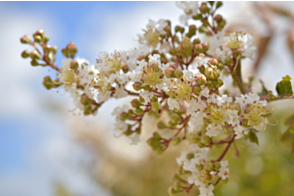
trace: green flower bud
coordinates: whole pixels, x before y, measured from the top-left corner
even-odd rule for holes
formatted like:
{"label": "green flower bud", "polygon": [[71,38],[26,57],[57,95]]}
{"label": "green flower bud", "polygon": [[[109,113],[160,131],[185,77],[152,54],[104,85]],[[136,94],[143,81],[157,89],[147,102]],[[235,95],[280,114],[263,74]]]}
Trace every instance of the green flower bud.
{"label": "green flower bud", "polygon": [[41,59],[41,57],[39,53],[35,50],[31,52],[30,55],[31,59],[34,60]]}
{"label": "green flower bud", "polygon": [[26,50],[24,50],[21,54],[22,58],[26,58],[30,57],[30,53]]}
{"label": "green flower bud", "polygon": [[196,14],[198,15],[194,15],[192,18],[195,20],[201,20],[202,18],[202,14]]}
{"label": "green flower bud", "polygon": [[51,46],[51,50],[55,55],[58,51],[58,47],[57,46],[53,46],[52,48]]}
{"label": "green flower bud", "polygon": [[209,60],[208,63],[209,63],[216,66],[218,63],[217,59],[213,58]]}
{"label": "green flower bud", "polygon": [[175,146],[179,144],[182,140],[182,138],[178,137],[174,138],[172,141],[173,145],[175,145]]}
{"label": "green flower bud", "polygon": [[194,86],[193,92],[197,94],[199,94],[201,91],[202,90],[201,87],[196,86],[195,88]]}
{"label": "green flower bud", "polygon": [[51,46],[49,45],[45,45],[44,48],[45,53],[48,54],[49,54],[51,50]]}
{"label": "green flower bud", "polygon": [[51,89],[54,85],[51,78],[49,77],[51,76],[48,76],[44,77],[43,81],[43,85],[47,90]]}
{"label": "green flower bud", "polygon": [[138,99],[133,99],[131,102],[132,107],[137,108],[143,105]]}
{"label": "green flower bud", "polygon": [[167,26],[165,26],[163,30],[167,32],[168,35],[171,31],[171,28],[168,24]]}
{"label": "green flower bud", "polygon": [[218,79],[216,85],[217,88],[219,88],[224,84],[223,81],[224,80]]}
{"label": "green flower bud", "polygon": [[197,163],[196,167],[199,172],[203,170],[204,168],[205,167],[201,164],[198,165]]}
{"label": "green flower bud", "polygon": [[203,169],[200,173],[200,180],[204,182],[208,182],[207,183],[211,180],[211,176],[210,173],[204,170]]}
{"label": "green flower bud", "polygon": [[62,49],[62,54],[66,57],[68,57],[69,54],[67,49],[65,48]]}
{"label": "green flower bud", "polygon": [[221,167],[221,166],[220,162],[215,162],[214,164],[214,168],[215,170],[219,170]]}
{"label": "green flower bud", "polygon": [[92,113],[93,111],[91,105],[86,105],[84,108],[84,115],[88,115]]}
{"label": "green flower bud", "polygon": [[165,71],[165,75],[167,78],[171,78],[175,77],[175,73],[174,75],[175,70],[171,67],[168,67]]}
{"label": "green flower bud", "polygon": [[200,141],[205,145],[208,145],[210,142],[210,137],[205,134],[204,133],[201,137]]}
{"label": "green flower bud", "polygon": [[187,36],[185,36],[182,41],[181,44],[180,43],[182,49],[186,51],[189,50],[191,50],[193,46],[190,40]]}
{"label": "green flower bud", "polygon": [[74,56],[75,56],[75,55],[78,51],[76,47],[75,43],[71,42],[69,42],[66,47],[68,51],[69,55]]}
{"label": "green flower bud", "polygon": [[170,116],[170,120],[169,123],[173,126],[174,126],[179,122],[181,118],[178,114],[175,113]]}
{"label": "green flower bud", "polygon": [[194,153],[190,153],[188,154],[187,155],[187,159],[190,160],[194,158],[195,157]]}
{"label": "green flower bud", "polygon": [[206,33],[208,31],[207,27],[206,27],[203,25],[198,28],[199,33]]}
{"label": "green flower bud", "polygon": [[163,121],[159,121],[157,125],[158,129],[165,129],[167,127],[165,123]]}
{"label": "green flower bud", "polygon": [[205,145],[199,140],[197,143],[197,145],[201,148],[203,148],[207,146]]}
{"label": "green flower bud", "polygon": [[207,81],[205,76],[203,75],[199,75],[195,77],[197,78],[195,79],[198,86],[200,86],[205,85]]}
{"label": "green flower bud", "polygon": [[194,132],[190,132],[187,136],[187,140],[191,143],[197,143],[199,140],[200,139],[198,135]]}
{"label": "green flower bud", "polygon": [[202,53],[203,49],[202,45],[198,44],[196,44],[194,48],[194,53],[195,53],[197,54]]}
{"label": "green flower bud", "polygon": [[136,82],[132,85],[134,89],[134,90],[138,91],[142,89],[142,83],[137,81],[138,82]]}
{"label": "green flower bud", "polygon": [[31,41],[31,39],[29,35],[24,35],[24,36],[20,38],[21,43],[26,44],[30,43]]}
{"label": "green flower bud", "polygon": [[217,9],[223,5],[222,1],[218,1],[216,5],[216,7]]}
{"label": "green flower bud", "polygon": [[221,30],[225,27],[226,23],[226,22],[227,21],[223,20],[219,23],[218,24],[218,29]]}
{"label": "green flower bud", "polygon": [[205,52],[209,50],[209,44],[205,42],[204,42],[201,44],[203,48],[203,52]]}
{"label": "green flower bud", "polygon": [[196,45],[196,44],[200,44],[201,42],[199,38],[197,38],[193,40],[193,44]]}
{"label": "green flower bud", "polygon": [[232,63],[232,59],[229,55],[227,58],[226,56],[225,62],[226,64],[231,65]]}
{"label": "green flower bud", "polygon": [[210,172],[211,171],[214,169],[214,164],[211,162],[207,162],[204,167],[205,170]]}
{"label": "green flower bud", "polygon": [[176,32],[181,32],[181,29],[183,29],[179,26],[175,26],[175,32],[178,33]]}
{"label": "green flower bud", "polygon": [[74,60],[73,59],[70,63],[70,69],[74,70],[76,72],[79,66],[78,62]]}
{"label": "green flower bud", "polygon": [[42,37],[38,35],[35,35],[34,38],[34,42],[39,43],[42,41]]}
{"label": "green flower bud", "polygon": [[218,63],[217,66],[217,67],[219,70],[223,70],[224,66],[222,63]]}
{"label": "green flower bud", "polygon": [[199,9],[202,14],[209,13],[210,9],[207,7],[206,3],[202,3],[202,4]]}
{"label": "green flower bud", "polygon": [[176,50],[172,48],[169,49],[169,54],[173,56],[174,56],[178,55],[176,54]]}
{"label": "green flower bud", "polygon": [[50,38],[48,38],[50,37],[46,35],[47,36],[44,36],[43,40],[46,44],[48,42]]}
{"label": "green flower bud", "polygon": [[89,105],[90,104],[90,100],[86,94],[82,94],[80,99],[80,103],[84,105]]}
{"label": "green flower bud", "polygon": [[148,91],[150,89],[150,85],[145,85],[144,88],[145,91]]}
{"label": "green flower bud", "polygon": [[144,114],[145,111],[144,110],[140,108],[136,108],[136,110],[134,111],[136,115],[140,115]]}
{"label": "green flower bud", "polygon": [[44,31],[41,29],[40,29],[38,30],[34,33],[34,37],[36,35],[41,37],[42,39],[44,35]]}
{"label": "green flower bud", "polygon": [[124,121],[125,120],[129,118],[129,117],[128,113],[124,112],[123,111],[120,115],[120,119]]}
{"label": "green flower bud", "polygon": [[183,77],[183,70],[179,69],[178,69],[175,71],[174,72],[175,77],[179,79]]}
{"label": "green flower bud", "polygon": [[202,65],[198,68],[201,74],[205,74],[205,67],[206,66]]}
{"label": "green flower bud", "polygon": [[217,14],[214,18],[214,20],[218,23],[220,23],[222,20],[223,19],[221,15],[219,14]]}

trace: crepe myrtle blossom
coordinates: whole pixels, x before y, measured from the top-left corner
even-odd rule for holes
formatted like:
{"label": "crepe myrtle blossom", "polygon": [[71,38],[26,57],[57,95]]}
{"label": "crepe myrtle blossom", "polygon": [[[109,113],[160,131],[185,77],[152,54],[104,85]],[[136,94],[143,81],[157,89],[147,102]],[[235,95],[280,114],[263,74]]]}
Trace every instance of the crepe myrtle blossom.
{"label": "crepe myrtle blossom", "polygon": [[[61,49],[64,58],[59,67],[56,59],[57,47],[48,45],[49,37],[41,30],[36,31],[31,39],[27,34],[21,38],[21,43],[31,45],[32,51],[23,50],[22,57],[31,59],[31,66],[49,67],[58,72],[53,80],[50,76],[44,77],[43,84],[46,89],[61,89],[70,94],[77,109],[85,115],[96,115],[102,105],[110,99],[130,98],[129,104],[116,107],[112,113],[115,119],[112,126],[115,137],[128,137],[133,145],[140,141],[142,131],[146,131],[146,126],[153,127],[147,130],[153,133],[147,141],[148,145],[158,154],[162,154],[172,145],[182,144],[190,149],[185,151],[176,160],[179,166],[179,171],[175,174],[174,183],[169,189],[170,194],[189,192],[195,185],[199,190],[200,196],[212,196],[214,188],[221,182],[226,183],[229,178],[229,162],[224,160],[233,141],[246,139],[254,143],[258,143],[258,132],[265,130],[268,123],[267,116],[270,112],[267,108],[267,101],[291,97],[292,91],[288,90],[290,77],[286,77],[276,86],[280,95],[276,96],[269,91],[267,95],[252,93],[249,85],[243,82],[241,73],[242,59],[251,58],[255,49],[253,36],[247,33],[237,32],[225,32],[223,29],[226,23],[224,18],[215,12],[221,7],[222,2],[176,2],[177,6],[186,13],[179,18],[184,25],[172,24],[169,19],[149,20],[138,41],[138,45],[135,49],[99,53],[95,62],[91,63],[85,59],[76,57],[78,50],[75,44],[71,42]],[[239,93],[231,93],[229,88],[224,95],[220,90],[224,84],[223,75],[228,72],[239,89]],[[216,148],[220,153],[218,158],[211,159],[209,151],[217,145],[226,145],[226,148]],[[205,40],[213,40],[209,43],[201,40],[205,36]],[[190,23],[194,20],[198,20],[197,25]]]}

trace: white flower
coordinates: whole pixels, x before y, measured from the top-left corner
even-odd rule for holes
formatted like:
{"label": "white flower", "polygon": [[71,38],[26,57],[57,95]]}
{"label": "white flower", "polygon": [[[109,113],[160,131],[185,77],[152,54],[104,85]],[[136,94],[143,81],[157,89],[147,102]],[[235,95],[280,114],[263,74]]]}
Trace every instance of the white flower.
{"label": "white flower", "polygon": [[198,196],[212,196],[214,195],[212,191],[213,191],[214,187],[211,183],[209,186],[207,186],[203,184],[203,185],[199,187],[200,195]]}
{"label": "white flower", "polygon": [[234,127],[234,130],[236,135],[235,139],[239,139],[243,137],[243,132],[246,136],[248,134],[249,130],[244,127],[240,125],[236,125],[238,126]]}
{"label": "white flower", "polygon": [[155,95],[151,92],[142,90],[143,91],[140,91],[139,95],[140,93],[140,96],[146,101],[144,103],[146,104],[150,102],[151,98]]}
{"label": "white flower", "polygon": [[222,161],[220,162],[221,164],[221,168],[219,170],[218,176],[222,178],[223,180],[227,178],[228,178],[229,174],[229,169],[227,168],[228,164],[228,163],[227,159],[226,161]]}
{"label": "white flower", "polygon": [[131,134],[133,135],[128,136],[128,137],[131,141],[130,145],[137,145],[140,141],[140,134],[136,133]]}
{"label": "white flower", "polygon": [[169,108],[169,109],[174,110],[175,109],[179,109],[180,108],[180,104],[179,104],[177,99],[174,99],[170,97],[167,99],[167,101]]}
{"label": "white flower", "polygon": [[209,124],[206,129],[207,131],[208,132],[204,133],[210,137],[217,136],[219,134],[219,130],[222,130],[223,129],[221,125],[219,124],[216,126],[212,126],[212,124]]}

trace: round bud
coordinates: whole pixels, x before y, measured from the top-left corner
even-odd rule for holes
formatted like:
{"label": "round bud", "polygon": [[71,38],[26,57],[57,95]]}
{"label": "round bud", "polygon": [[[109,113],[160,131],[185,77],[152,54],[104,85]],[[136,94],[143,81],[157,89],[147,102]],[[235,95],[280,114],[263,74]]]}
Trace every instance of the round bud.
{"label": "round bud", "polygon": [[197,164],[196,167],[198,171],[202,171],[204,168],[205,167],[201,164]]}
{"label": "round bud", "polygon": [[30,55],[30,56],[32,60],[41,59],[41,57],[39,53],[35,50],[31,52]]}
{"label": "round bud", "polygon": [[197,94],[200,94],[201,90],[202,90],[201,87],[196,86],[195,88],[194,86],[193,92]]}
{"label": "round bud", "polygon": [[171,27],[168,25],[166,26],[165,26],[163,30],[167,32],[170,32],[171,31]]}
{"label": "round bud", "polygon": [[214,164],[211,162],[207,162],[204,167],[206,171],[212,171],[214,168]]}
{"label": "round bud", "polygon": [[222,63],[218,63],[217,66],[217,67],[219,70],[223,70],[224,66]]}
{"label": "round bud", "polygon": [[131,102],[132,107],[137,108],[143,105],[144,104],[140,104],[142,103],[137,99],[133,99]]}
{"label": "round bud", "polygon": [[220,23],[222,20],[222,16],[219,14],[217,14],[214,18],[214,20],[218,23]]}
{"label": "round bud", "polygon": [[159,121],[157,124],[157,127],[160,129],[165,129],[167,127],[163,121]]}
{"label": "round bud", "polygon": [[202,14],[197,14],[191,17],[195,20],[199,20],[202,19]]}
{"label": "round bud", "polygon": [[224,84],[223,81],[224,80],[218,79],[216,85],[217,88],[219,88]]}
{"label": "round bud", "polygon": [[142,83],[137,81],[137,83],[136,81],[133,85],[134,90],[138,91],[142,89]]}
{"label": "round bud", "polygon": [[84,108],[84,115],[88,115],[92,113],[93,112],[92,107],[91,105],[86,105]]}
{"label": "round bud", "polygon": [[199,38],[197,38],[193,40],[193,44],[196,45],[196,44],[200,44],[201,42]]}
{"label": "round bud", "polygon": [[215,170],[219,170],[221,167],[221,166],[220,162],[215,162],[214,164],[214,168]]}
{"label": "round bud", "polygon": [[183,77],[183,70],[179,69],[177,69],[174,73],[175,77],[179,79]]}
{"label": "round bud", "polygon": [[47,36],[44,36],[43,40],[46,44],[48,42],[50,38],[48,38],[50,37],[46,35]]}
{"label": "round bud", "polygon": [[37,30],[34,34],[35,35],[39,35],[37,36],[43,37],[44,33],[45,32],[41,29]]}
{"label": "round bud", "polygon": [[124,73],[127,73],[129,71],[129,67],[126,65],[121,68]]}
{"label": "round bud", "polygon": [[201,33],[206,33],[208,29],[206,28],[208,27],[206,27],[202,25],[203,26],[200,26],[198,30],[200,34]]}
{"label": "round bud", "polygon": [[47,53],[48,54],[51,50],[51,46],[49,45],[45,45],[44,48],[45,53]]}
{"label": "round bud", "polygon": [[222,6],[223,5],[222,1],[218,1],[216,5],[216,8],[218,8]]}
{"label": "round bud", "polygon": [[58,47],[57,46],[53,46],[52,48],[51,46],[51,50],[55,55],[58,51]]}
{"label": "round bud", "polygon": [[29,35],[24,35],[24,36],[20,38],[21,43],[26,44],[30,43],[31,41],[31,39]]}
{"label": "round bud", "polygon": [[205,76],[203,75],[200,75],[196,76],[196,82],[198,86],[205,85],[207,81]]}
{"label": "round bud", "polygon": [[82,94],[80,99],[80,103],[84,105],[89,105],[90,104],[90,100],[86,94]]}
{"label": "round bud", "polygon": [[26,50],[24,50],[21,54],[22,58],[26,58],[30,57],[30,53]]}
{"label": "round bud", "polygon": [[78,51],[76,47],[75,43],[71,42],[69,42],[66,47],[68,51],[69,55],[75,56],[75,55]]}
{"label": "round bud", "polygon": [[194,53],[195,53],[197,54],[202,53],[203,49],[202,45],[198,44],[196,44],[194,48]]}
{"label": "round bud", "polygon": [[31,63],[32,66],[38,66],[39,64],[36,60],[32,60]]}
{"label": "round bud", "polygon": [[205,52],[209,50],[209,44],[205,42],[201,44],[203,48],[203,52]]}
{"label": "round bud", "polygon": [[173,56],[174,56],[178,55],[176,54],[176,50],[172,48],[169,49],[169,54]]}
{"label": "round bud", "polygon": [[39,43],[43,40],[42,39],[41,36],[37,35],[35,35],[34,38],[34,42]]}
{"label": "round bud", "polygon": [[51,89],[54,85],[51,78],[49,77],[51,76],[48,76],[44,77],[43,81],[43,85],[47,90]]}
{"label": "round bud", "polygon": [[75,71],[77,71],[77,70],[79,66],[78,62],[74,60],[73,59],[70,63],[70,68]]}
{"label": "round bud", "polygon": [[68,57],[69,54],[67,49],[65,48],[62,49],[62,54],[66,57]]}
{"label": "round bud", "polygon": [[233,62],[231,57],[229,55],[227,58],[226,56],[225,62],[227,65],[231,65],[232,63]]}
{"label": "round bud", "polygon": [[209,63],[216,66],[218,63],[217,59],[213,58],[209,60],[208,63]]}
{"label": "round bud", "polygon": [[175,77],[174,72],[175,71],[173,67],[168,67],[165,71],[165,75],[167,78],[171,78]]}
{"label": "round bud", "polygon": [[202,65],[198,68],[201,74],[205,74],[205,67],[206,66]]}
{"label": "round bud", "polygon": [[201,137],[200,141],[204,144],[207,145],[210,143],[210,137],[205,134],[204,133]]}

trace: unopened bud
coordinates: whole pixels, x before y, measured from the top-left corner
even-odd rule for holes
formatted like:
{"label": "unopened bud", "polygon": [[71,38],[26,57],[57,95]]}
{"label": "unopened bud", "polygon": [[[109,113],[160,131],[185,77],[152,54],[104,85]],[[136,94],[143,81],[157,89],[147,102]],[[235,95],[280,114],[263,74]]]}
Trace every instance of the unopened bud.
{"label": "unopened bud", "polygon": [[31,41],[31,39],[29,35],[24,35],[24,36],[20,38],[21,43],[26,44],[30,43]]}
{"label": "unopened bud", "polygon": [[90,104],[90,100],[86,94],[82,94],[80,99],[80,103],[84,105],[89,105]]}
{"label": "unopened bud", "polygon": [[45,53],[48,54],[49,54],[49,53],[51,50],[51,46],[49,45],[45,45],[44,48]]}
{"label": "unopened bud", "polygon": [[176,53],[176,50],[172,48],[170,48],[169,51],[170,55],[174,56],[178,55]]}
{"label": "unopened bud", "polygon": [[158,112],[161,108],[161,106],[159,102],[153,102],[151,105],[151,109],[156,112]]}
{"label": "unopened bud", "polygon": [[217,65],[218,62],[217,59],[213,58],[211,59],[207,62],[213,65]]}
{"label": "unopened bud", "polygon": [[143,105],[138,99],[133,99],[131,102],[132,107],[137,108]]}
{"label": "unopened bud", "polygon": [[129,71],[129,67],[126,65],[121,68],[124,73],[127,73]]}
{"label": "unopened bud", "polygon": [[38,35],[36,35],[34,36],[34,40],[36,43],[40,43],[42,41],[42,37]]}
{"label": "unopened bud", "polygon": [[68,57],[69,54],[67,49],[65,48],[62,49],[62,54],[66,57]]}
{"label": "unopened bud", "polygon": [[198,86],[205,85],[207,81],[205,76],[203,75],[200,75],[196,76],[196,82]]}
{"label": "unopened bud", "polygon": [[203,49],[202,45],[198,44],[196,44],[194,48],[194,53],[199,54],[200,52],[201,54]]}
{"label": "unopened bud", "polygon": [[197,164],[196,167],[199,172],[203,170],[204,166],[201,164]]}
{"label": "unopened bud", "polygon": [[217,67],[219,70],[223,70],[224,66],[222,63],[218,63],[217,66]]}
{"label": "unopened bud", "polygon": [[58,47],[57,46],[53,46],[52,48],[51,46],[51,50],[55,55],[58,51]]}
{"label": "unopened bud", "polygon": [[220,23],[222,20],[222,16],[219,14],[217,14],[214,18],[214,20],[218,23]]}
{"label": "unopened bud", "polygon": [[195,20],[201,20],[202,18],[202,14],[197,14],[191,17]]}
{"label": "unopened bud", "polygon": [[201,42],[199,38],[197,38],[193,40],[193,44],[196,45],[196,44],[200,44]]}
{"label": "unopened bud", "polygon": [[219,170],[221,167],[221,166],[220,162],[215,162],[214,164],[214,168],[215,170]]}
{"label": "unopened bud", "polygon": [[136,115],[140,115],[144,114],[144,110],[140,108],[136,108],[136,110],[134,111]]}
{"label": "unopened bud", "polygon": [[39,65],[38,61],[34,60],[32,60],[31,63],[32,66],[38,66]]}
{"label": "unopened bud", "polygon": [[214,164],[211,162],[207,162],[204,167],[206,171],[212,171],[214,168]]}
{"label": "unopened bud", "polygon": [[194,86],[193,92],[197,94],[199,94],[201,91],[202,90],[201,87],[196,86],[195,88]]}
{"label": "unopened bud", "polygon": [[167,78],[171,78],[175,77],[174,72],[175,71],[172,67],[168,67],[165,71],[165,75]]}
{"label": "unopened bud", "polygon": [[222,6],[223,5],[222,1],[218,1],[216,5],[216,8],[218,8]]}
{"label": "unopened bud", "polygon": [[128,113],[124,112],[123,111],[120,115],[120,119],[123,120],[125,120],[129,118],[129,117]]}
{"label": "unopened bud", "polygon": [[181,144],[179,143],[183,140],[182,139],[181,137],[177,137],[173,139],[172,142],[174,146],[175,144],[175,146],[179,144]]}
{"label": "unopened bud", "polygon": [[181,44],[181,48],[184,50],[190,50],[192,48],[192,44],[190,40],[187,36],[185,36],[182,41]]}
{"label": "unopened bud", "polygon": [[166,26],[165,26],[163,30],[167,32],[170,32],[171,31],[171,27],[168,25]]}
{"label": "unopened bud", "polygon": [[217,88],[219,88],[224,84],[223,81],[224,80],[218,79],[216,85]]}
{"label": "unopened bud", "polygon": [[203,144],[208,145],[210,142],[210,137],[208,135],[204,134],[200,137],[202,138],[200,140]]}
{"label": "unopened bud", "polygon": [[158,128],[161,129],[165,129],[167,127],[165,123],[163,121],[159,121],[157,125]]}
{"label": "unopened bud", "polygon": [[175,126],[180,120],[181,119],[179,115],[175,113],[170,116],[170,119],[169,123],[173,126]]}
{"label": "unopened bud", "polygon": [[137,81],[137,83],[136,81],[133,85],[134,90],[138,91],[142,89],[142,83]]}
{"label": "unopened bud", "polygon": [[174,73],[175,77],[179,79],[183,77],[183,70],[179,69],[177,69]]}
{"label": "unopened bud", "polygon": [[201,74],[205,74],[205,67],[206,66],[202,65],[198,68]]}
{"label": "unopened bud", "polygon": [[197,28],[195,25],[190,25],[189,28],[189,32],[188,30],[189,34],[195,35]]}
{"label": "unopened bud", "polygon": [[206,33],[208,31],[207,27],[206,27],[202,25],[203,26],[198,27],[200,28],[198,29],[199,33]]}
{"label": "unopened bud", "polygon": [[51,89],[54,85],[51,78],[49,77],[51,76],[48,76],[44,77],[43,81],[43,85],[47,90]]}
{"label": "unopened bud", "polygon": [[75,56],[75,55],[78,51],[75,44],[76,43],[70,42],[66,45],[68,46],[66,47],[68,51],[69,55],[74,56]]}
{"label": "unopened bud", "polygon": [[30,57],[30,53],[26,50],[24,50],[21,54],[21,55],[23,58],[27,58]]}
{"label": "unopened bud", "polygon": [[48,38],[50,37],[46,35],[47,36],[44,36],[43,40],[46,44],[48,42],[50,38]]}
{"label": "unopened bud", "polygon": [[231,65],[232,63],[232,59],[229,55],[227,58],[226,56],[225,62],[227,65]]}
{"label": "unopened bud", "polygon": [[209,44],[205,42],[201,44],[203,48],[203,52],[205,52],[209,50]]}
{"label": "unopened bud", "polygon": [[34,34],[35,35],[37,35],[41,37],[42,38],[43,38],[44,32],[42,29],[37,30]]}
{"label": "unopened bud", "polygon": [[31,59],[34,60],[41,59],[41,57],[39,53],[35,50],[31,52],[30,55]]}
{"label": "unopened bud", "polygon": [[92,113],[93,111],[91,105],[86,105],[84,108],[84,115],[88,115]]}
{"label": "unopened bud", "polygon": [[70,63],[70,69],[74,70],[76,72],[79,66],[78,62],[74,60],[73,59]]}

